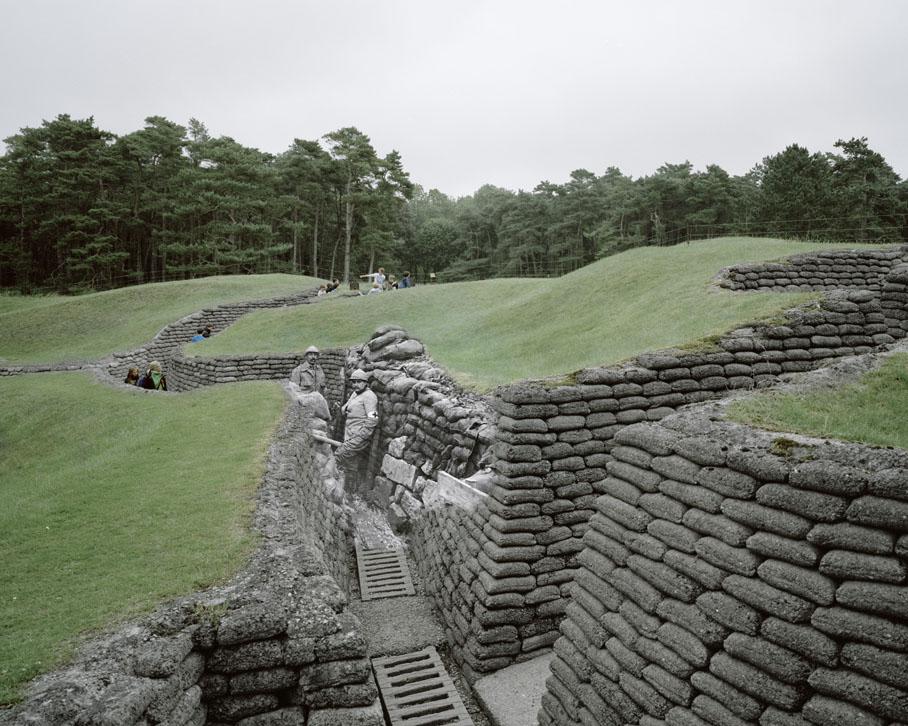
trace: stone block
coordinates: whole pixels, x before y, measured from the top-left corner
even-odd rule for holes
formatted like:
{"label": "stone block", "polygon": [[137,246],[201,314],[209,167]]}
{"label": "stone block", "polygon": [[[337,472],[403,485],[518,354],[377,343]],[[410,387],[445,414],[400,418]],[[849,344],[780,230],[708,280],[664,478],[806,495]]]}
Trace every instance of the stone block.
{"label": "stone block", "polygon": [[164,638],[156,638],[142,645],[137,654],[134,666],[135,675],[156,678],[164,678],[173,674],[192,650],[193,644],[190,632],[183,631],[172,637]]}
{"label": "stone block", "polygon": [[841,584],[836,592],[836,599],[839,604],[858,610],[886,615],[902,619],[908,610],[908,588],[902,586],[880,583],[861,581],[849,581]]}
{"label": "stone block", "polygon": [[845,724],[852,726],[885,726],[886,721],[853,704],[826,696],[815,694],[804,704],[802,712],[809,720],[813,724],[820,726],[841,726]]}
{"label": "stone block", "polygon": [[824,575],[810,568],[799,567],[786,562],[775,560],[766,560],[758,568],[759,577],[769,584],[793,594],[800,596],[820,605],[831,605],[834,601],[836,585],[834,581]]}
{"label": "stone block", "polygon": [[747,474],[723,467],[704,466],[697,475],[697,483],[722,495],[742,499],[747,499],[752,497],[757,488],[757,480]]}
{"label": "stone block", "polygon": [[205,668],[215,673],[237,673],[243,671],[270,668],[282,665],[283,659],[283,654],[280,642],[272,639],[241,644],[236,646],[225,646],[217,648],[209,657]]}
{"label": "stone block", "polygon": [[908,572],[904,563],[894,557],[890,557],[852,552],[845,550],[831,550],[824,555],[820,562],[819,568],[821,573],[840,579],[855,580],[871,580],[898,584],[904,581]]}
{"label": "stone block", "polygon": [[678,678],[688,678],[693,671],[693,667],[673,650],[655,639],[641,636],[633,645],[633,650],[649,662],[657,664],[664,668]]}
{"label": "stone block", "polygon": [[685,575],[679,573],[669,566],[660,562],[656,562],[636,554],[628,557],[627,563],[631,570],[663,593],[685,602],[693,602],[703,589],[698,583]]}
{"label": "stone block", "polygon": [[848,508],[846,516],[849,521],[858,524],[893,530],[897,532],[908,532],[908,502],[873,496],[865,496],[854,501]]}
{"label": "stone block", "polygon": [[817,460],[800,463],[792,469],[789,478],[792,485],[837,495],[853,497],[862,493],[866,487],[867,475],[861,470],[834,462],[826,460]]}
{"label": "stone block", "polygon": [[688,484],[697,484],[697,478],[701,468],[700,466],[682,457],[675,455],[654,457],[651,465],[653,470],[666,478]]}
{"label": "stone block", "polygon": [[770,533],[759,531],[747,539],[746,544],[747,548],[763,556],[788,562],[794,565],[809,567],[815,566],[820,556],[819,550],[811,544]]}
{"label": "stone block", "polygon": [[696,601],[697,607],[716,622],[729,629],[755,636],[759,631],[761,617],[755,609],[726,593],[718,592],[706,592],[699,596]]}
{"label": "stone block", "polygon": [[724,643],[724,650],[733,656],[749,663],[786,683],[793,684],[805,683],[811,671],[812,667],[809,661],[784,647],[762,638],[749,636],[739,633],[731,633]]}
{"label": "stone block", "polygon": [[762,704],[750,696],[726,682],[705,671],[699,671],[692,674],[690,681],[697,690],[709,696],[714,700],[722,704],[737,717],[746,721],[755,722],[763,709]]}
{"label": "stone block", "polygon": [[714,514],[719,512],[725,497],[698,485],[687,484],[669,479],[660,482],[659,491],[692,507]]}
{"label": "stone block", "polygon": [[813,526],[813,522],[796,514],[769,507],[750,501],[744,501],[736,499],[725,499],[721,505],[721,512],[731,519],[759,531],[771,532],[786,537],[796,539],[802,539]]}
{"label": "stone block", "polygon": [[693,507],[687,511],[682,520],[684,525],[700,533],[717,538],[730,545],[736,547],[743,546],[748,537],[753,534],[753,530],[732,520],[724,515],[708,513]]}
{"label": "stone block", "polygon": [[622,567],[613,570],[605,575],[606,581],[633,601],[647,612],[651,613],[655,612],[657,606],[662,599],[662,595],[654,587],[627,568]]}
{"label": "stone block", "polygon": [[810,625],[804,624],[793,624],[777,618],[771,617],[764,621],[761,627],[761,636],[776,644],[791,650],[805,657],[810,661],[831,667],[836,666],[839,648],[836,642]]}
{"label": "stone block", "polygon": [[647,525],[647,532],[672,548],[692,554],[696,543],[699,538],[699,534],[693,530],[683,525],[661,519],[656,519]]}
{"label": "stone block", "polygon": [[278,696],[271,694],[253,694],[255,695],[233,696],[218,698],[208,702],[207,706],[209,722],[216,721],[236,722],[250,716],[276,710],[279,706]]}
{"label": "stone block", "polygon": [[761,559],[748,549],[740,547],[733,547],[713,537],[704,537],[699,539],[695,546],[696,553],[707,562],[728,572],[752,577],[756,572]]}
{"label": "stone block", "polygon": [[616,521],[626,528],[641,532],[645,531],[647,526],[653,519],[649,514],[610,495],[606,494],[597,499],[595,505],[597,510]]}
{"label": "stone block", "polygon": [[232,695],[237,695],[253,693],[274,692],[295,686],[298,680],[298,676],[295,670],[283,667],[249,671],[245,671],[229,678],[229,690]]}
{"label": "stone block", "polygon": [[[668,621],[673,623],[689,631],[710,648],[720,644],[728,634],[728,629],[707,613],[712,607],[722,607],[715,604],[708,599],[702,600],[706,609],[701,609],[700,604],[692,605],[666,597],[657,605],[656,614]],[[753,629],[757,628],[756,622]]]}
{"label": "stone block", "polygon": [[757,668],[720,651],[710,661],[710,672],[741,690],[762,701],[786,710],[792,710],[802,702],[805,692],[803,688],[784,683]]}
{"label": "stone block", "polygon": [[855,704],[879,716],[894,720],[901,720],[908,717],[908,693],[854,672],[840,669],[835,670],[819,668],[810,675],[809,684],[820,693],[828,696],[842,698]]}
{"label": "stone block", "polygon": [[815,609],[810,621],[814,627],[836,639],[866,643],[890,650],[901,652],[908,652],[908,625],[898,622],[894,622],[886,618],[840,607],[824,608]]}
{"label": "stone block", "polygon": [[263,640],[283,634],[287,628],[287,614],[278,603],[270,602],[265,602],[246,606],[229,612],[221,619],[218,630],[217,639],[220,645],[235,645],[246,642]]}
{"label": "stone block", "polygon": [[885,554],[893,552],[894,540],[893,534],[876,529],[843,522],[835,524],[816,524],[807,535],[808,541],[822,547],[829,549],[839,549],[872,554]]}
{"label": "stone block", "polygon": [[669,550],[663,556],[663,560],[669,567],[699,583],[708,589],[717,590],[728,573],[718,568],[699,557],[675,550]]}
{"label": "stone block", "polygon": [[818,522],[833,522],[842,518],[848,506],[847,502],[842,498],[832,495],[804,489],[800,489],[780,484],[766,484],[757,491],[757,501],[767,506],[784,510]]}
{"label": "stone block", "polygon": [[306,726],[385,726],[384,716],[380,705],[377,701],[370,706],[347,708],[333,708],[313,710],[310,714]]}
{"label": "stone block", "polygon": [[662,478],[658,473],[620,460],[612,460],[605,466],[610,475],[631,483],[640,489],[647,492],[656,492]]}

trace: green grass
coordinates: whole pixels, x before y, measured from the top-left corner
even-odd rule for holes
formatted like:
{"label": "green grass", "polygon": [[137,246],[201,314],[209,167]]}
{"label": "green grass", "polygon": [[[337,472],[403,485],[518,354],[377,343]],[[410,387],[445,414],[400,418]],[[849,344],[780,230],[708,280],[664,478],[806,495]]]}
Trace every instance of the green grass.
{"label": "green grass", "polygon": [[60,295],[23,295],[12,293],[0,293],[0,315],[13,312],[21,312],[35,309],[54,304],[63,299]]}
{"label": "green grass", "polygon": [[832,390],[800,394],[766,392],[734,402],[728,409],[728,418],[774,431],[793,432],[875,445],[908,448],[908,363],[908,354],[896,354],[887,359],[880,368],[863,376],[859,383],[840,387]]}
{"label": "green grass", "polygon": [[712,278],[724,267],[831,247],[780,240],[727,238],[665,248],[640,248],[604,259],[559,279],[503,279],[429,286],[361,298],[323,299],[317,306],[257,312],[240,320],[225,333],[207,342],[204,350],[186,349],[192,356],[301,351],[311,344],[327,347],[362,343],[382,323],[398,323],[425,343],[429,353],[463,385],[481,390],[514,380],[562,375],[588,366],[618,362],[641,353],[679,345],[724,333],[738,324],[772,316],[807,299],[805,295],[772,293],[742,294],[707,289]]}
{"label": "green grass", "polygon": [[162,327],[203,308],[225,303],[281,296],[317,287],[320,281],[314,278],[283,274],[209,277],[193,280],[143,285],[78,296],[48,296],[26,297],[10,295],[0,296],[0,364],[49,363],[77,360],[93,360],[115,351],[125,351],[148,342]]}
{"label": "green grass", "polygon": [[161,600],[200,589],[233,574],[255,543],[249,526],[255,491],[263,471],[265,447],[284,406],[282,390],[274,383],[251,383],[213,388],[176,396],[108,388],[85,375],[60,373],[0,378],[0,502],[0,557],[4,577],[0,593],[0,704],[17,699],[23,682],[67,659],[77,636],[150,609]]}

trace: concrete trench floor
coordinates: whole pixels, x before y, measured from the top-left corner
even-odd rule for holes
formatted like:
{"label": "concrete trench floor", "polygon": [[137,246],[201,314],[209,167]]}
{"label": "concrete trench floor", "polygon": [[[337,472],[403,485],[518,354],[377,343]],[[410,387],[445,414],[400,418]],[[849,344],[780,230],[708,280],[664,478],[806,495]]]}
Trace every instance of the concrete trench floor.
{"label": "concrete trench floor", "polygon": [[[394,597],[363,601],[360,596],[355,562],[351,562],[353,590],[350,594],[350,609],[361,621],[371,657],[401,654],[419,650],[431,645],[435,647],[463,702],[475,726],[493,726],[497,723],[486,714],[451,656],[442,625],[432,602],[422,587],[415,564],[408,554],[408,563],[416,592],[413,596]],[[353,500],[353,512],[354,534],[366,548],[381,548],[402,547],[408,550],[406,541],[392,531],[384,514],[370,507],[360,500]],[[535,724],[535,716],[526,726]]]}

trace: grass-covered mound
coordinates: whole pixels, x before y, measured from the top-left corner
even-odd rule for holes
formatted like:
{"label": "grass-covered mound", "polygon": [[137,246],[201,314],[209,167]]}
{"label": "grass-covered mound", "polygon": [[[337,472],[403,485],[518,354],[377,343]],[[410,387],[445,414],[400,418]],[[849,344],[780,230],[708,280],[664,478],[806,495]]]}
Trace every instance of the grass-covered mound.
{"label": "grass-covered mound", "polygon": [[830,390],[798,394],[769,391],[735,402],[729,407],[728,416],[733,420],[776,431],[793,432],[881,446],[889,446],[908,449],[908,354],[895,354],[878,369],[863,376],[860,382]]}
{"label": "grass-covered mound", "polygon": [[52,668],[69,654],[75,636],[153,607],[164,598],[194,591],[233,573],[253,546],[249,517],[263,468],[265,446],[284,406],[281,389],[273,383],[251,383],[212,388],[178,396],[108,388],[81,373],[20,376],[0,379],[0,451],[0,557],[4,577],[0,593],[0,704],[15,699],[22,684],[38,673]]}
{"label": "grass-covered mound", "polygon": [[203,308],[231,302],[262,299],[296,293],[319,286],[320,281],[314,278],[285,274],[221,276],[182,281],[141,285],[79,296],[40,296],[36,297],[0,296],[0,364],[49,363],[77,360],[93,360],[115,351],[123,351],[145,344],[164,326]]}
{"label": "grass-covered mound", "polygon": [[830,248],[813,244],[770,239],[726,238],[678,246],[638,248],[600,261],[558,279],[508,279],[421,286],[414,289],[339,300],[328,299],[306,308],[257,312],[240,320],[224,334],[207,342],[204,351],[187,348],[187,354],[208,355],[301,351],[311,344],[329,347],[362,343],[379,324],[397,323],[427,344],[428,352],[463,384],[483,389],[505,382],[565,374],[587,366],[616,362],[644,352],[679,345],[721,333],[740,323],[770,316],[803,300],[805,296],[779,293],[741,294],[709,289],[711,279],[726,266]]}

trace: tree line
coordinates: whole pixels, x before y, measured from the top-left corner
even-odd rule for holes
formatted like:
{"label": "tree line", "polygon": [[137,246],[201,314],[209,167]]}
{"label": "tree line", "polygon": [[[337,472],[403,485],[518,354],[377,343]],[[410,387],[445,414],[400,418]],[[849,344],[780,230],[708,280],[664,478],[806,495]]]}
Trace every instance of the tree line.
{"label": "tree line", "polygon": [[571,271],[599,257],[639,245],[666,245],[714,236],[755,235],[828,241],[879,242],[908,241],[908,186],[864,137],[836,141],[833,153],[811,152],[796,144],[765,158],[744,176],[732,176],[715,164],[697,172],[689,162],[663,165],[652,174],[634,179],[611,166],[601,175],[580,168],[563,184],[542,181],[531,191],[512,191],[488,185],[459,200],[412,183],[397,150],[380,157],[365,134],[350,126],[313,140],[295,139],[285,152],[275,155],[247,147],[226,136],[215,137],[195,118],[185,127],[158,116],[147,118],[143,129],[121,136],[99,129],[92,118],[80,120],[64,115],[9,137],[0,164],[0,287],[73,291],[229,273],[291,272],[347,280],[378,267],[415,272],[418,279],[454,280],[498,276],[549,276]]}

